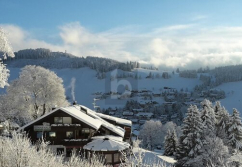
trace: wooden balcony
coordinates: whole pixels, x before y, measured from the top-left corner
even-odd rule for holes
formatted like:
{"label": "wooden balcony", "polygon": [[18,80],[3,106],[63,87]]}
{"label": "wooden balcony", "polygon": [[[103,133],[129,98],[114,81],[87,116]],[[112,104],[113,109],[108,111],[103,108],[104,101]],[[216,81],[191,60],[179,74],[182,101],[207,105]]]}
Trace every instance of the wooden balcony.
{"label": "wooden balcony", "polygon": [[50,145],[57,145],[72,146],[79,146],[81,147],[85,145],[89,142],[90,142],[90,139],[59,139],[61,140],[57,139],[51,139],[47,141],[50,142]]}
{"label": "wooden balcony", "polygon": [[89,141],[90,143],[90,139],[63,139],[62,141],[62,145],[69,146],[83,146],[87,144]]}
{"label": "wooden balcony", "polygon": [[75,129],[76,130],[81,130],[82,128],[81,124],[51,124],[51,129],[54,130],[60,129],[65,130]]}

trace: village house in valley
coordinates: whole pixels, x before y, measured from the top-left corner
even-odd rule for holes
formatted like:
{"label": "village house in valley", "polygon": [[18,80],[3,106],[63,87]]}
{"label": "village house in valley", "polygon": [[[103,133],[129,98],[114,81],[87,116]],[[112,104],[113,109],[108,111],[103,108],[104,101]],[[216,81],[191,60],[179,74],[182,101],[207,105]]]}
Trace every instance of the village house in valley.
{"label": "village house in valley", "polygon": [[128,120],[123,119],[110,116],[104,114],[98,113],[84,106],[78,105],[72,105],[72,106],[56,108],[49,113],[44,115],[30,123],[20,128],[19,131],[27,133],[32,142],[34,143],[43,137],[46,141],[50,142],[50,146],[53,151],[58,154],[63,154],[69,156],[73,151],[92,152],[104,154],[106,159],[106,163],[114,165],[120,163],[121,155],[120,151],[124,151],[129,149],[131,140],[131,130],[132,122]]}

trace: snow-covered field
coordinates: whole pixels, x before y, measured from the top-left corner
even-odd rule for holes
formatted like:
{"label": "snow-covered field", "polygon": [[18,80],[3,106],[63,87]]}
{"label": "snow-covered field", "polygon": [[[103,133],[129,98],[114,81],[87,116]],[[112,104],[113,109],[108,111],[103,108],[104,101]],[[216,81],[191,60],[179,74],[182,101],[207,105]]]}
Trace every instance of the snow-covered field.
{"label": "snow-covered field", "polygon": [[[93,93],[98,92],[106,92],[110,91],[110,87],[114,85],[115,87],[115,82],[120,82],[115,80],[111,82],[109,76],[118,73],[124,73],[121,70],[109,72],[107,75],[107,79],[97,79],[96,75],[96,71],[89,68],[82,68],[78,69],[50,69],[55,71],[57,75],[63,79],[67,96],[71,99],[68,101],[72,102],[71,87],[71,82],[72,78],[76,78],[75,87],[75,100],[79,103],[84,105],[90,108],[93,108],[93,101],[94,97]],[[177,88],[177,90],[184,89],[188,88],[188,90],[192,90],[194,86],[202,82],[197,79],[190,79],[182,78],[177,74],[171,74],[172,77],[168,79],[159,78],[151,79],[152,78],[147,79],[145,78],[150,72],[155,75],[158,73],[162,76],[162,71],[158,71],[141,69],[136,69],[131,73],[135,74],[136,72],[139,77],[140,75],[142,79],[126,78],[122,79],[124,84],[130,84],[129,88],[134,90],[137,89],[144,89],[151,90],[154,92],[159,92],[160,88],[167,87]],[[114,108],[115,107],[120,107],[124,105],[127,100],[123,99],[116,103],[111,102],[107,100],[103,100],[97,103],[97,105],[105,108],[110,107]],[[18,77],[21,70],[18,68],[9,68],[10,72],[10,76],[9,80],[10,82]],[[158,102],[162,102],[164,100],[160,98]],[[3,88],[0,92],[4,92]],[[122,85],[121,81],[119,85],[123,86]]]}
{"label": "snow-covered field", "polygon": [[174,158],[166,156],[163,155],[163,150],[157,150],[151,151],[140,148],[134,148],[133,151],[136,156],[138,156],[139,153],[141,153],[141,155],[143,158],[143,162],[147,164],[151,164],[151,165],[155,162],[159,162],[163,163],[167,165],[171,165],[175,163],[176,163],[176,159],[175,161]]}
{"label": "snow-covered field", "polygon": [[[71,93],[71,82],[72,78],[76,78],[74,94],[75,92],[75,100],[79,103],[84,105],[90,108],[93,108],[93,101],[94,97],[93,93],[98,92],[106,92],[110,91],[110,87],[118,83],[119,85],[126,84],[130,84],[129,88],[134,90],[136,89],[143,90],[141,89],[151,90],[154,92],[159,92],[161,88],[166,87],[176,88],[179,91],[182,87],[185,91],[186,87],[189,91],[193,89],[195,85],[201,84],[201,82],[197,77],[196,79],[182,78],[177,74],[170,74],[172,78],[166,79],[160,78],[146,79],[150,72],[155,76],[158,72],[161,77],[163,71],[158,71],[142,69],[136,69],[129,73],[135,75],[137,72],[137,76],[141,76],[141,79],[127,78],[122,78],[119,80],[110,81],[110,75],[121,74],[124,72],[120,70],[117,70],[107,73],[107,78],[101,80],[96,77],[97,72],[89,68],[81,68],[77,69],[50,69],[55,71],[57,75],[63,79],[67,95],[70,99],[68,100],[71,102],[73,101]],[[218,86],[217,89],[221,89],[225,91],[226,95],[226,98],[221,100],[222,105],[231,113],[233,108],[237,108],[242,113],[242,82],[232,82]],[[126,103],[127,99],[118,100],[114,102],[109,100],[112,100],[108,98],[105,100],[97,101],[97,105],[102,108],[106,108],[110,107],[113,108],[117,107],[121,107]],[[10,72],[10,76],[9,80],[10,82],[18,77],[21,70],[18,68],[9,68]],[[162,98],[154,99],[159,103],[163,102]],[[4,92],[4,89],[1,89],[0,92]],[[118,81],[122,80],[122,82]]]}
{"label": "snow-covered field", "polygon": [[221,101],[221,105],[225,107],[229,112],[230,113],[232,113],[233,109],[234,108],[235,108],[240,111],[241,114],[242,112],[242,81],[239,82],[235,82],[225,83],[217,87],[217,89],[221,89],[225,91],[226,95],[226,97],[227,98],[219,100]]}

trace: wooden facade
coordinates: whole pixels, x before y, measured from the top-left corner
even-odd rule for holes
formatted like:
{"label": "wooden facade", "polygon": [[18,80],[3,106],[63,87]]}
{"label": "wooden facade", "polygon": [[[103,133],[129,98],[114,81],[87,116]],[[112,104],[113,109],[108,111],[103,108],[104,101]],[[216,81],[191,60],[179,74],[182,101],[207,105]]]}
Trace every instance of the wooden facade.
{"label": "wooden facade", "polygon": [[[57,109],[56,111],[24,127],[22,130],[25,131],[33,143],[37,142],[39,140],[43,137],[44,140],[50,142],[50,146],[55,153],[63,153],[68,157],[74,149],[78,151],[82,149],[84,145],[90,142],[93,136],[103,136],[108,135],[117,136],[121,136],[102,125],[97,129],[96,129],[87,123],[85,123],[60,109]],[[120,124],[120,127],[125,129],[124,139],[125,141],[129,140],[130,142],[131,127],[126,127]],[[109,123],[113,123],[107,120]],[[114,125],[119,126],[115,123]]]}

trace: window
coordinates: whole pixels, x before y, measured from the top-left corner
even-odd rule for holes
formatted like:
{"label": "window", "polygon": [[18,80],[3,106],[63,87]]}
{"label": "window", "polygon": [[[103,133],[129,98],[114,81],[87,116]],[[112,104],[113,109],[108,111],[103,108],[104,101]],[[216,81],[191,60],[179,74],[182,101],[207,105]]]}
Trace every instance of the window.
{"label": "window", "polygon": [[49,137],[53,138],[56,137],[56,132],[49,132]]}
{"label": "window", "polygon": [[66,124],[72,124],[72,121],[71,117],[63,117],[63,123]]}
{"label": "window", "polygon": [[88,133],[89,135],[90,131],[89,128],[82,128],[82,134]]}
{"label": "window", "polygon": [[81,133],[81,134],[84,138],[88,138],[88,137],[90,133],[90,132],[89,128],[82,128]]}
{"label": "window", "polygon": [[112,163],[112,154],[107,154],[105,155],[106,159],[106,163]]}
{"label": "window", "polygon": [[74,136],[72,131],[67,131],[66,133],[66,137],[69,138],[73,138],[73,136]]}
{"label": "window", "polygon": [[43,132],[37,132],[37,138],[39,138],[37,139],[42,138],[43,134]]}
{"label": "window", "polygon": [[114,162],[119,162],[120,160],[120,154],[119,153],[115,153],[114,156]]}
{"label": "window", "polygon": [[72,122],[72,121],[71,117],[54,117],[54,123],[57,124],[71,124]]}
{"label": "window", "polygon": [[63,121],[62,117],[54,117],[54,123],[57,124],[62,124],[63,122]]}

